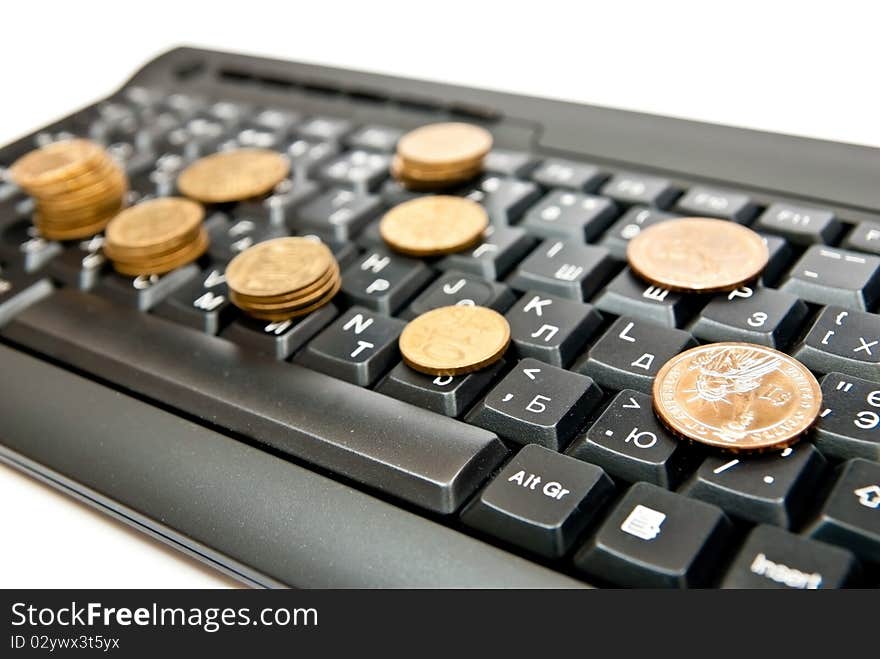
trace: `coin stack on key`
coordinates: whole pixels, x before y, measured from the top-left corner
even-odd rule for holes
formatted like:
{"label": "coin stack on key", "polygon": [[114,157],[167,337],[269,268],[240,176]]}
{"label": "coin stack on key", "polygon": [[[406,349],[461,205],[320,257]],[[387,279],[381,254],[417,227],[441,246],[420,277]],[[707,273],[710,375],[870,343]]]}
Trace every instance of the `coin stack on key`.
{"label": "coin stack on key", "polygon": [[380,235],[393,250],[411,256],[422,257],[449,254],[464,250],[480,242],[489,223],[488,215],[481,205],[469,199],[444,195],[432,195],[418,198],[398,204],[386,213],[380,222]]}
{"label": "coin stack on key", "polygon": [[337,261],[328,247],[318,240],[301,237],[281,237],[253,245],[236,256],[226,267],[226,279],[232,303],[255,318],[271,321],[281,321],[306,314],[327,304],[341,288],[340,270]]}
{"label": "coin stack on key", "polygon": [[142,202],[124,210],[111,220],[106,229],[103,250],[115,269],[122,274],[132,276],[162,274],[192,262],[205,253],[209,244],[209,237],[202,223],[205,214],[203,207],[199,203],[179,197],[165,197]]}
{"label": "coin stack on key", "polygon": [[231,203],[265,195],[286,178],[290,170],[290,161],[284,156],[268,149],[250,148],[242,148],[208,155],[194,162],[181,172],[177,180],[178,188],[182,194],[203,203],[210,204]]}
{"label": "coin stack on key", "polygon": [[474,178],[482,171],[484,158],[492,147],[493,139],[491,133],[480,127],[462,122],[448,122],[426,125],[406,133],[399,141],[391,166],[392,175],[408,189],[420,191],[427,191],[443,189]]}
{"label": "coin stack on key", "polygon": [[449,376],[465,374],[490,366],[502,357],[510,342],[510,327],[504,316],[487,307],[464,305],[454,305],[434,309],[422,314],[408,323],[400,335],[399,346],[405,363],[413,369],[430,375]]}
{"label": "coin stack on key", "polygon": [[107,224],[124,206],[128,188],[126,173],[100,145],[85,139],[69,139],[48,144],[23,156],[12,165],[9,172],[13,181],[35,200],[33,222],[41,237],[52,240],[73,240],[89,237],[101,232]]}

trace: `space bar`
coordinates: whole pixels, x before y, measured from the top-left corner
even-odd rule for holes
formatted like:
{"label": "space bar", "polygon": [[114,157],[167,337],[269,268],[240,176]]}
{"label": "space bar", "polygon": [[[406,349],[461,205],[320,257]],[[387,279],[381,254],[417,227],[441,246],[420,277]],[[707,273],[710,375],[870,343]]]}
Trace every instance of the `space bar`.
{"label": "space bar", "polygon": [[[454,513],[506,456],[506,448],[494,434],[290,363],[275,362],[249,353],[231,342],[191,330],[75,290],[62,290],[21,312],[0,334],[9,340],[116,385],[269,446],[278,451],[438,513]],[[91,413],[113,414],[113,410],[96,410]]]}

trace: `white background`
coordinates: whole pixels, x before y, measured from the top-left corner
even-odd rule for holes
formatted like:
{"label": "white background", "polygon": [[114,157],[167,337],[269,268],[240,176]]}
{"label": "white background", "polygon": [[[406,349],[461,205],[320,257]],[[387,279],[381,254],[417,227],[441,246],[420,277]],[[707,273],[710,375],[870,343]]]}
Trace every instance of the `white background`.
{"label": "white background", "polygon": [[[504,90],[849,142],[880,146],[880,46],[878,40],[880,5],[874,2],[607,2],[474,2],[287,1],[193,2],[6,2],[0,46],[0,144],[112,91],[149,58],[177,44],[189,44]],[[0,466],[0,587],[222,587],[232,582],[10,470]]]}

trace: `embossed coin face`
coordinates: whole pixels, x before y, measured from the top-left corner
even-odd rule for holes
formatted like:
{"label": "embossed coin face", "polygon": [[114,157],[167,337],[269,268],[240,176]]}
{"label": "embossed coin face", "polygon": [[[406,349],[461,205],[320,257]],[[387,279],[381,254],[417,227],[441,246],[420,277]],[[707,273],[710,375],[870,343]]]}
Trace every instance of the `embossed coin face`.
{"label": "embossed coin face", "polygon": [[449,169],[462,167],[479,161],[490,151],[493,141],[491,133],[481,127],[461,122],[448,122],[431,124],[417,128],[404,135],[398,142],[397,153],[404,163],[423,168],[444,168]]}
{"label": "embossed coin face", "polygon": [[205,203],[223,203],[237,201],[266,194],[287,176],[290,168],[289,161],[279,153],[264,149],[239,149],[210,155],[200,159],[185,169],[178,178],[178,186],[182,193],[189,197]]}
{"label": "embossed coin face", "polygon": [[314,283],[332,267],[334,260],[331,252],[323,243],[303,237],[282,237],[258,243],[237,255],[227,266],[226,277],[228,286],[239,295],[264,298],[285,295],[304,288]]}
{"label": "embossed coin face", "polygon": [[459,197],[437,195],[421,197],[399,204],[386,213],[380,224],[380,234],[391,248],[399,252],[415,256],[425,256],[447,254],[463,250],[480,241],[488,224],[488,216],[482,206],[471,200]]}
{"label": "embossed coin face", "polygon": [[761,237],[753,231],[734,222],[707,218],[681,218],[662,222],[647,228],[629,242],[626,255],[630,266],[638,275],[654,284],[676,291],[707,292],[732,290],[756,278],[766,266],[769,256],[768,250]]}
{"label": "embossed coin face", "polygon": [[137,204],[122,211],[111,220],[106,231],[106,240],[111,249],[123,250],[130,252],[145,249],[160,249],[166,245],[171,246],[193,234],[198,230],[204,216],[204,209],[199,203],[179,197],[168,197],[150,200]]}
{"label": "embossed coin face", "polygon": [[821,391],[817,381],[807,368],[786,354],[761,346],[745,343],[714,343],[694,348],[674,357],[663,366],[656,377],[653,389],[654,408],[661,421],[675,433],[690,440],[731,451],[761,451],[783,448],[796,442],[815,421],[821,406]]}
{"label": "embossed coin face", "polygon": [[507,320],[500,314],[486,307],[457,305],[438,308],[418,316],[405,327],[399,339],[400,350],[406,363],[415,370],[432,375],[457,375],[471,372],[492,364],[502,356],[510,341],[510,330]]}

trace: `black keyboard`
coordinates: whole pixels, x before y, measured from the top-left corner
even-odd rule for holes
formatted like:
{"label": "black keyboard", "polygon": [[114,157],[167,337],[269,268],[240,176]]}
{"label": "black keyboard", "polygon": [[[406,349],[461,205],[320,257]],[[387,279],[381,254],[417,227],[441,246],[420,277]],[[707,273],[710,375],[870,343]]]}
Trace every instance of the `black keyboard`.
{"label": "black keyboard", "polygon": [[[175,174],[196,158],[235,145],[275,149],[290,157],[293,174],[264,201],[209,207],[210,251],[197,262],[160,277],[127,278],[113,272],[101,254],[101,237],[64,244],[42,240],[31,229],[32,202],[10,183],[0,183],[0,458],[244,581],[263,586],[771,587],[806,588],[880,585],[880,209],[879,151],[379,76],[181,48],[151,62],[113,96],[0,150],[0,169],[36,146],[74,135],[97,140],[125,165],[131,183],[130,202],[175,193]],[[672,437],[651,412],[653,376],[669,358],[701,342],[746,341],[788,351],[822,378],[823,412],[808,438],[786,451],[754,457],[707,453]],[[489,128],[496,142],[482,177],[452,191],[485,205],[492,222],[486,241],[463,253],[425,261],[403,257],[384,248],[377,226],[384,210],[415,195],[390,178],[388,168],[398,137],[412,127],[453,118]],[[626,268],[625,245],[646,226],[681,215],[715,217],[748,225],[766,238],[771,260],[760,282],[729,293],[697,297],[647,285]],[[223,273],[229,259],[256,242],[283,235],[317,235],[331,247],[343,270],[341,290],[332,303],[302,318],[270,323],[246,318],[230,303]],[[437,306],[473,302],[506,314],[513,338],[506,356],[489,369],[457,377],[423,375],[403,365],[396,342],[406,321]]]}

